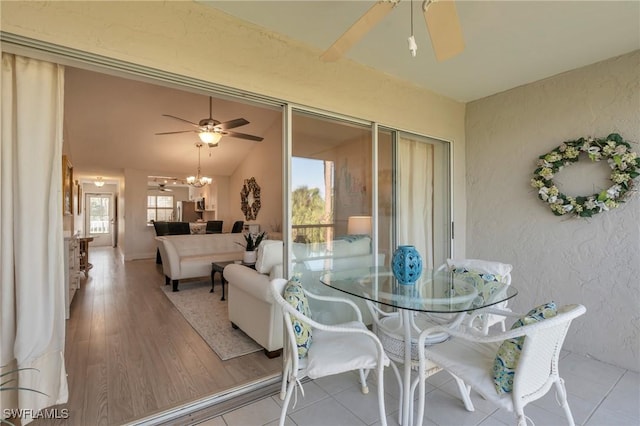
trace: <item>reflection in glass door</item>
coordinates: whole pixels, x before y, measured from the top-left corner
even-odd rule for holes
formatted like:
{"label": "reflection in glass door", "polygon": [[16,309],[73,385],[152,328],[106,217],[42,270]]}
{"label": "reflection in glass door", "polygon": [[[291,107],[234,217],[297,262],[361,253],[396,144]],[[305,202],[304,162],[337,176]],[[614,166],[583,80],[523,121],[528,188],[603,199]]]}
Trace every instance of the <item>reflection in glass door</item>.
{"label": "reflection in glass door", "polygon": [[112,244],[112,225],[113,211],[112,194],[92,194],[90,193],[85,195],[85,204],[86,208],[85,219],[85,235],[94,238],[92,246],[107,246]]}
{"label": "reflection in glass door", "polygon": [[[332,241],[350,234],[349,219],[362,216],[371,217],[372,193],[371,165],[372,159],[371,128],[337,119],[301,112],[294,110],[292,124],[294,138],[292,142],[292,171],[291,175],[292,187],[292,240],[299,243],[312,244],[326,243],[331,251]],[[365,229],[361,234],[371,238],[371,229]]]}
{"label": "reflection in glass door", "polygon": [[[451,256],[451,214],[450,143],[377,126],[293,109],[291,120],[291,180],[289,228],[290,259],[288,276],[298,276],[305,285],[320,293],[327,292],[319,283],[320,277],[328,271],[351,270],[373,266],[389,266],[394,249],[401,244],[414,245],[422,255],[425,268],[437,268]],[[341,314],[334,312],[321,312],[329,316],[328,321],[338,320]]]}

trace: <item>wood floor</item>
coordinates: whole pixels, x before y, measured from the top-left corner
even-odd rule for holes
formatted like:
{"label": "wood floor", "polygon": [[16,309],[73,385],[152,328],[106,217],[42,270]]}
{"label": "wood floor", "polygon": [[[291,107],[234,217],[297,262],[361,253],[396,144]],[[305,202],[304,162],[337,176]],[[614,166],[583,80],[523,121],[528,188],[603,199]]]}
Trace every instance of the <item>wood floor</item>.
{"label": "wood floor", "polygon": [[[56,408],[69,409],[69,418],[64,421],[38,420],[33,425],[61,424],[68,425],[117,425],[274,374],[281,370],[281,357],[269,360],[262,351],[229,360],[223,362],[186,321],[160,289],[164,282],[160,265],[154,264],[156,259],[122,262],[112,247],[91,249],[90,261],[94,266],[74,298],[67,326],[65,358],[69,385],[69,402]],[[216,293],[210,297],[220,297],[220,288],[216,282]]]}

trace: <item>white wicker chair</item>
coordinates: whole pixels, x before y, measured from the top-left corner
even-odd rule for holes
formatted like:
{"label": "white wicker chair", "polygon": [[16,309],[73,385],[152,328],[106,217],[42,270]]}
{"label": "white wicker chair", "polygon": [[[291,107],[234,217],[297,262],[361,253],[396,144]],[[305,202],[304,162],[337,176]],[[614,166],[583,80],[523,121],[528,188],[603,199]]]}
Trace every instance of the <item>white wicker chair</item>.
{"label": "white wicker chair", "polygon": [[[438,326],[422,332],[418,340],[418,347],[422,346],[431,333],[446,331],[453,337],[450,341],[428,347],[419,353],[419,373],[422,377],[419,387],[420,398],[417,416],[421,420],[424,414],[425,379],[428,374],[431,363],[435,363],[453,375],[460,389],[463,400],[468,411],[474,411],[470,396],[471,389],[477,391],[481,396],[502,408],[516,412],[518,426],[526,426],[526,419],[523,410],[528,403],[544,396],[555,384],[560,403],[563,408],[569,424],[573,426],[574,422],[566,397],[566,391],[563,379],[559,376],[558,367],[559,354],[567,332],[572,320],[586,312],[584,305],[568,305],[558,309],[557,315],[533,324],[527,325],[494,335],[485,335],[473,330],[466,333]],[[500,344],[505,340],[525,336],[524,342],[519,360],[515,370],[512,392],[499,395],[494,386],[492,368]],[[494,311],[499,315],[520,316],[511,312]]]}
{"label": "white wicker chair", "polygon": [[[469,270],[500,276],[501,278],[499,281],[507,285],[511,285],[511,277],[512,265],[494,261],[489,261],[477,259],[447,259],[447,265],[450,270],[458,268],[465,268]],[[482,330],[484,334],[488,333],[489,327],[499,323],[502,331],[506,331],[505,324],[505,317],[501,315],[491,314],[488,313],[473,317],[476,322],[470,321],[466,324],[469,326],[474,326]],[[502,310],[509,311],[506,301],[493,306]]]}
{"label": "white wicker chair", "polygon": [[[386,355],[378,337],[364,326],[361,312],[353,302],[344,298],[320,296],[304,290],[308,298],[334,303],[345,303],[353,308],[356,320],[342,324],[332,325],[320,324],[298,311],[282,297],[287,279],[273,279],[270,284],[272,296],[282,310],[285,329],[285,338],[283,354],[285,362],[280,397],[283,402],[279,425],[284,425],[289,402],[297,384],[302,388],[300,380],[306,376],[312,379],[345,372],[359,370],[360,379],[363,394],[369,393],[366,381],[369,372],[375,368],[377,375],[378,399],[380,421],[382,425],[386,425],[383,378],[384,367],[389,365],[390,360]],[[313,335],[311,344],[306,357],[299,359],[296,339],[291,319],[293,317],[311,326]]]}

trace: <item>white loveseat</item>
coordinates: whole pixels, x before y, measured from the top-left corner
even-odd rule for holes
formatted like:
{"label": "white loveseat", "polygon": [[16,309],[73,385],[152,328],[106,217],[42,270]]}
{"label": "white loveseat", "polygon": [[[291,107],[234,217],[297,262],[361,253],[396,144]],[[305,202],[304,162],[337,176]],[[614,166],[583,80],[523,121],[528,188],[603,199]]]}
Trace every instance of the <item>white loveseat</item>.
{"label": "white loveseat", "polygon": [[255,270],[239,264],[231,264],[225,267],[224,276],[228,283],[228,313],[230,322],[234,328],[239,328],[264,348],[266,355],[271,358],[280,355],[283,344],[283,331],[282,316],[271,294],[269,283],[271,279],[282,277],[283,242],[274,240],[265,240],[259,245]]}
{"label": "white loveseat", "polygon": [[243,234],[239,233],[228,233],[226,234],[209,234],[171,235],[156,237],[162,260],[163,271],[167,285],[173,283],[173,291],[178,291],[179,280],[184,279],[210,276],[212,268],[212,261],[228,261],[242,259],[245,242]]}

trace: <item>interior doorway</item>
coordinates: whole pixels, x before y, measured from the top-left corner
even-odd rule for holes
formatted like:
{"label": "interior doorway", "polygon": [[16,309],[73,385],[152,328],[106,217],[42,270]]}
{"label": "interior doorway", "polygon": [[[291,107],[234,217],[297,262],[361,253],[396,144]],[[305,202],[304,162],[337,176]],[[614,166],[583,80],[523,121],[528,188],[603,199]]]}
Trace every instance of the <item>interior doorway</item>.
{"label": "interior doorway", "polygon": [[113,227],[115,222],[114,197],[113,193],[87,193],[85,196],[86,215],[85,213],[85,236],[93,238],[92,246],[112,246],[114,239],[114,232]]}

